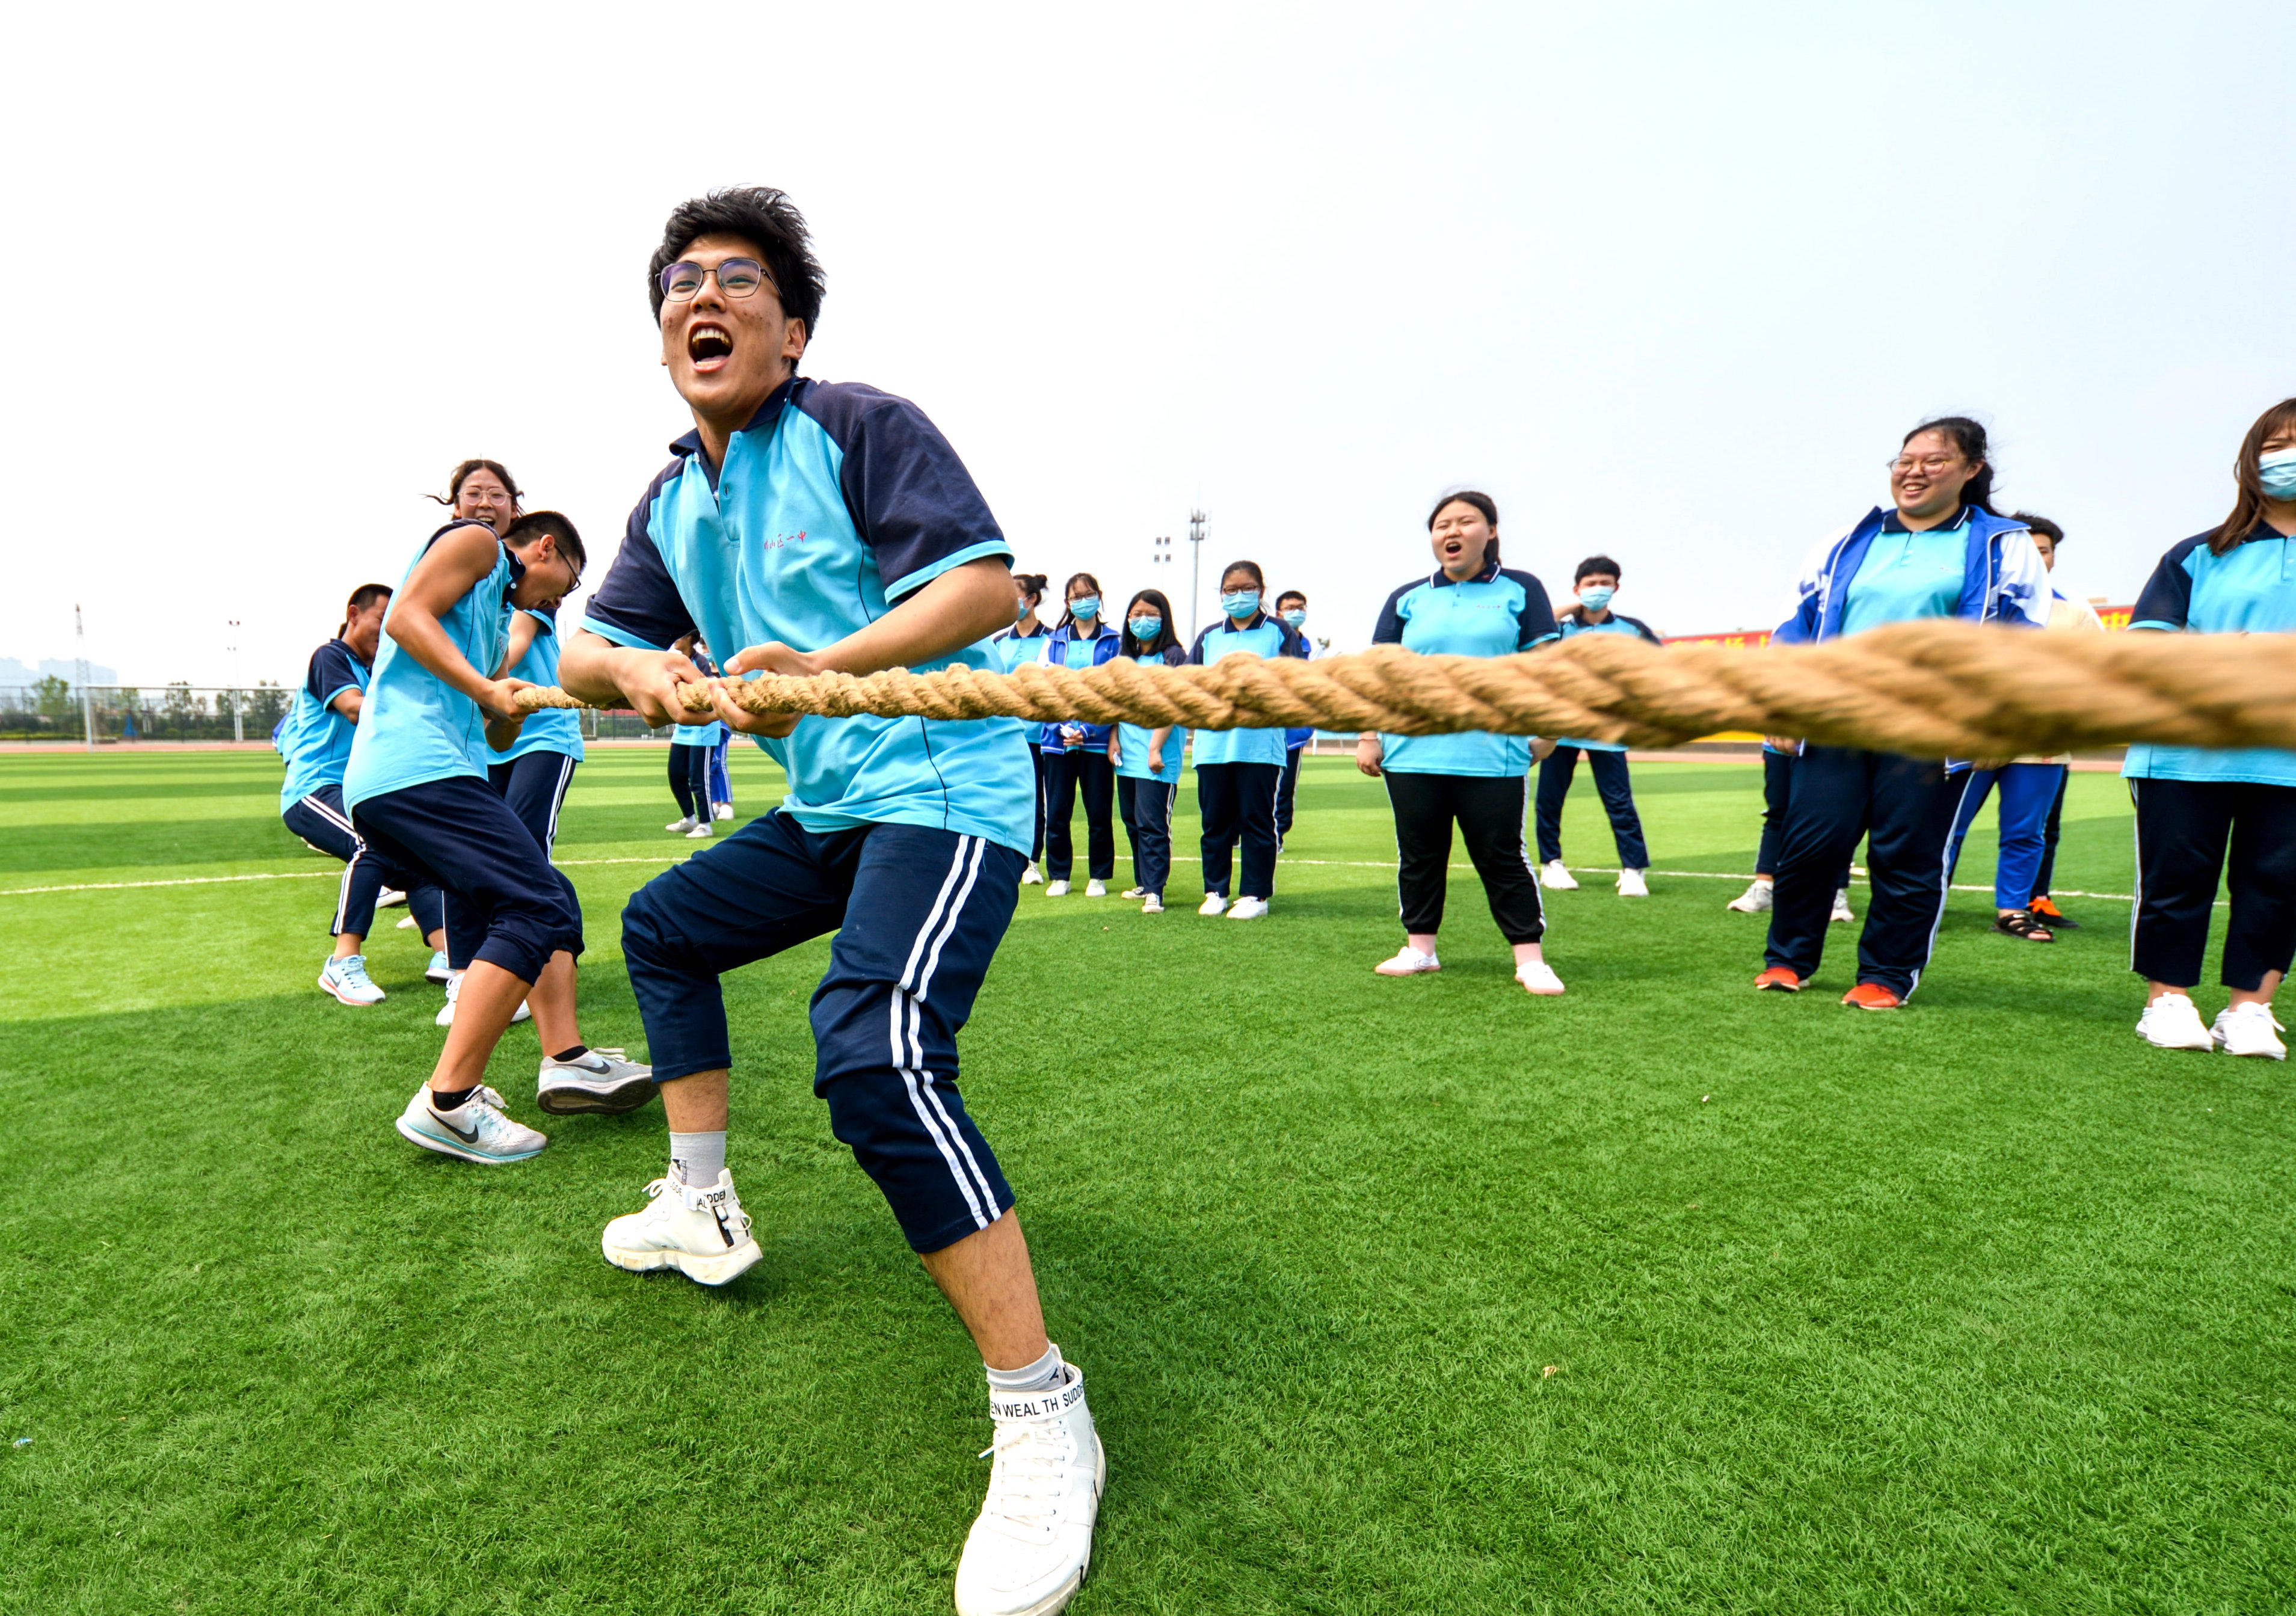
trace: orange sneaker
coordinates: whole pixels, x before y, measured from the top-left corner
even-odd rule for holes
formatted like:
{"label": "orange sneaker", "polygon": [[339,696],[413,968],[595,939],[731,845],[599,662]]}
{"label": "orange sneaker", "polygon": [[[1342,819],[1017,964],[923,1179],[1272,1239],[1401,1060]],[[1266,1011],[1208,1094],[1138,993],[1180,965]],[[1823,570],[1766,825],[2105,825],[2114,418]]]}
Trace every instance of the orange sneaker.
{"label": "orange sneaker", "polygon": [[1894,993],[1879,984],[1862,982],[1852,988],[1841,1002],[1845,1005],[1872,1011],[1895,1010],[1902,1007],[1903,1001]]}
{"label": "orange sneaker", "polygon": [[1756,979],[1754,986],[1757,990],[1778,990],[1791,992],[1800,992],[1804,985],[1803,980],[1787,967],[1771,967],[1763,971]]}

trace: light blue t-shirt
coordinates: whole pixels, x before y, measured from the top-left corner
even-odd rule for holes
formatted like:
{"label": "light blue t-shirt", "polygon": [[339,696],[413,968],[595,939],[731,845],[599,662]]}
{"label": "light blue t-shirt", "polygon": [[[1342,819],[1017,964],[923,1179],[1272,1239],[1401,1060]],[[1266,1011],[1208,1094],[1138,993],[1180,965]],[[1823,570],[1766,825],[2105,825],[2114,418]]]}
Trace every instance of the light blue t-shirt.
{"label": "light blue t-shirt", "polygon": [[989,643],[999,670],[1008,674],[1023,663],[1035,661],[1039,659],[1049,634],[1040,627],[1037,633],[1023,636],[1011,630],[996,636]]}
{"label": "light blue t-shirt", "polygon": [[305,685],[298,693],[275,741],[287,766],[280,800],[283,813],[308,794],[342,781],[356,734],[356,726],[333,707],[336,698],[347,691],[365,691],[371,671],[339,637],[320,647],[310,660]]}
{"label": "light blue t-shirt", "polygon": [[[2131,631],[2260,634],[2296,632],[2296,542],[2260,525],[2250,537],[2219,557],[2209,546],[2214,530],[2184,540],[2164,555],[2132,612]],[[2268,749],[2218,751],[2137,743],[2128,748],[2123,776],[2296,786],[2296,752]]]}
{"label": "light blue t-shirt", "polygon": [[[581,760],[584,756],[579,712],[566,709],[544,709],[527,717],[517,741],[508,751],[489,751],[492,763],[500,764],[536,752],[548,752]],[[555,628],[555,607],[527,611],[538,627],[527,652],[505,676],[539,685],[556,685],[559,681],[560,641]]]}
{"label": "light blue t-shirt", "polygon": [[[1107,751],[1108,727],[1079,724],[1046,723],[1038,739],[1045,751]],[[1063,665],[1072,670],[1086,670],[1103,660],[1098,652],[1099,641],[1108,634],[1104,622],[1100,632],[1091,638],[1070,637],[1057,646]],[[1071,727],[1081,732],[1081,740],[1072,745],[1063,732]],[[1046,643],[1040,654],[1050,655],[1055,647]]]}
{"label": "light blue t-shirt", "polygon": [[721,721],[713,720],[708,724],[674,726],[671,738],[674,744],[714,748],[726,737],[726,732]]}
{"label": "light blue t-shirt", "polygon": [[[1162,769],[1152,772],[1146,767],[1154,730],[1148,726],[1120,722],[1117,726],[1120,760],[1116,768],[1119,775],[1175,783],[1180,779],[1188,732],[1185,726],[1174,726],[1165,739],[1161,751]],[[1176,644],[1160,656],[1149,660],[1178,666],[1186,659]]]}
{"label": "light blue t-shirt", "polygon": [[[1560,632],[1543,586],[1532,574],[1493,567],[1462,583],[1439,571],[1394,590],[1383,608],[1373,636],[1374,644],[1397,644],[1419,653],[1488,657],[1513,653],[1555,639]],[[1522,776],[1529,766],[1529,737],[1467,732],[1423,736],[1382,735],[1383,768],[1394,772],[1493,777]]]}
{"label": "light blue t-shirt", "polygon": [[[475,701],[436,677],[390,636],[390,624],[403,598],[403,584],[384,619],[384,629],[341,788],[348,808],[384,794],[458,775],[485,779],[492,755],[485,739],[485,718]],[[494,568],[439,619],[449,640],[474,669],[490,672],[505,655],[512,608],[508,597],[524,567],[497,541]],[[438,537],[457,527],[484,524],[453,523],[431,536],[407,567],[408,577]]]}
{"label": "light blue t-shirt", "polygon": [[[1566,640],[1578,635],[1603,633],[1624,634],[1659,643],[1660,638],[1642,621],[1611,612],[1602,623],[1587,624],[1577,617],[1566,614],[1558,619],[1562,637]],[[1583,751],[1627,751],[1625,744],[1581,739],[1562,739],[1557,743]]]}
{"label": "light blue t-shirt", "polygon": [[[1280,656],[1306,657],[1306,641],[1291,625],[1264,612],[1245,627],[1238,628],[1233,619],[1224,617],[1201,634],[1188,660],[1191,664],[1210,666],[1235,654],[1253,654],[1264,659]],[[1286,760],[1283,727],[1201,731],[1196,732],[1193,757],[1195,767],[1254,762],[1281,767]]]}
{"label": "light blue t-shirt", "polygon": [[1966,578],[1969,537],[1965,515],[1961,526],[1917,533],[1886,526],[1872,538],[1846,595],[1841,633],[1846,636],[1892,623],[1953,616]]}

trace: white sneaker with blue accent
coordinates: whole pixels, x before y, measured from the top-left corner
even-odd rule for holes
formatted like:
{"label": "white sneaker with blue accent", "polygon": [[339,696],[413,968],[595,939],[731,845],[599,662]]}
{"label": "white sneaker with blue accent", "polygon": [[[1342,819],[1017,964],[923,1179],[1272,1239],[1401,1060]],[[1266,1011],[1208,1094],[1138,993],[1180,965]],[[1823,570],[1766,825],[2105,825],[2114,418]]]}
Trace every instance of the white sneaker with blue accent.
{"label": "white sneaker with blue accent", "polygon": [[1108,1464],[1087,1406],[1081,1372],[1070,1364],[1062,1385],[1042,1392],[991,1391],[995,1439],[982,1456],[994,1460],[986,1499],[967,1538],[955,1579],[955,1604],[959,1616],[1051,1616],[1067,1607],[1088,1571],[1098,1505],[1105,1487]]}
{"label": "white sneaker with blue accent", "polygon": [[547,1114],[619,1114],[638,1109],[652,1098],[656,1090],[650,1065],[628,1061],[623,1048],[592,1047],[570,1062],[545,1056],[539,1066],[537,1098],[537,1108]]}
{"label": "white sneaker with blue accent", "polygon": [[329,959],[317,980],[318,986],[346,1005],[363,1007],[381,1002],[386,997],[385,992],[369,980],[363,954]]}
{"label": "white sneaker with blue accent", "polygon": [[2210,1029],[2211,1041],[2228,1054],[2285,1060],[2286,1047],[2276,1033],[2284,1030],[2267,1005],[2251,1002],[2230,1006],[2219,1013]]}
{"label": "white sneaker with blue accent", "polygon": [[673,1269],[704,1285],[716,1286],[729,1283],[760,1259],[762,1252],[751,1232],[751,1218],[742,1210],[728,1169],[721,1170],[715,1185],[706,1189],[686,1184],[674,1163],[668,1174],[645,1186],[650,1203],[640,1210],[608,1223],[602,1235],[602,1252],[611,1264],[634,1273]]}
{"label": "white sneaker with blue accent", "polygon": [[540,1153],[548,1143],[546,1136],[507,1117],[503,1096],[489,1087],[481,1087],[459,1107],[442,1112],[431,1103],[432,1090],[425,1084],[410,1101],[395,1126],[407,1140],[432,1152],[481,1164],[504,1164],[527,1160]]}
{"label": "white sneaker with blue accent", "polygon": [[425,980],[442,985],[448,983],[455,975],[450,965],[448,956],[443,951],[435,951],[425,972]]}

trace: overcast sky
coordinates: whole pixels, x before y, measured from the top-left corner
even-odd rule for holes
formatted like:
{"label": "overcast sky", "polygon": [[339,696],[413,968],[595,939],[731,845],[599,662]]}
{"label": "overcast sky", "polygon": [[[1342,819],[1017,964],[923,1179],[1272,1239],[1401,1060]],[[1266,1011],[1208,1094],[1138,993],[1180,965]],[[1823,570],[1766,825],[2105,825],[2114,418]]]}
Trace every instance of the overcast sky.
{"label": "overcast sky", "polygon": [[669,206],[713,185],[761,181],[790,190],[814,225],[829,289],[808,373],[869,382],[916,399],[966,458],[1027,569],[1095,571],[1115,601],[1150,583],[1185,592],[1187,563],[1152,568],[1152,540],[1208,512],[1207,574],[1243,555],[1312,596],[1311,631],[1357,647],[1388,591],[1428,568],[1423,520],[1441,489],[1478,485],[1498,499],[1507,556],[1566,595],[1572,563],[1600,548],[1625,563],[1620,606],[1674,634],[1774,622],[1801,553],[1886,496],[1882,462],[1924,414],[1964,410],[1994,426],[2001,496],[2066,524],[2061,587],[2127,602],[2165,546],[2224,515],[2240,433],[2296,383],[2296,138],[2287,2],[2186,5],[1989,4],[1142,8],[692,7],[27,8],[7,22],[10,247],[0,261],[8,375],[0,452],[11,494],[0,656],[70,657],[73,603],[87,607],[89,655],[137,683],[230,681],[230,619],[241,619],[243,677],[296,680],[353,585],[401,577],[459,457],[491,455],[592,538],[594,582],[685,414],[660,368],[644,268]]}

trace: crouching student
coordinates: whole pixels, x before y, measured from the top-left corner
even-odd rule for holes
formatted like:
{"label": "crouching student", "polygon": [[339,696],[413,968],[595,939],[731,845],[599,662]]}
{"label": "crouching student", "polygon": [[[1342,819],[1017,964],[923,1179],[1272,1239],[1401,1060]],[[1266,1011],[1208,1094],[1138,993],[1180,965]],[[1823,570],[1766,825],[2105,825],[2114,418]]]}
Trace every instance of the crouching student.
{"label": "crouching student", "polygon": [[[1122,896],[1141,900],[1144,914],[1162,913],[1162,897],[1171,869],[1170,824],[1188,732],[1182,726],[1152,728],[1120,722],[1110,738],[1109,757],[1117,772],[1118,804],[1133,858],[1136,885]],[[1178,667],[1186,656],[1172,629],[1170,603],[1160,590],[1137,592],[1128,607],[1119,654],[1134,660]]]}
{"label": "crouching student", "polygon": [[[507,751],[521,726],[511,702],[524,682],[482,673],[503,664],[512,610],[552,605],[577,584],[585,553],[572,523],[553,512],[519,517],[500,537],[484,522],[455,521],[434,534],[414,560],[390,610],[342,789],[357,833],[394,862],[440,886],[468,907],[480,935],[461,984],[457,1011],[434,1071],[398,1119],[398,1131],[421,1148],[487,1165],[528,1160],[546,1146],[545,1136],[510,1119],[500,1096],[484,1085],[486,1065],[517,1008],[547,971],[570,977],[583,939],[574,890],[488,782],[489,742]],[[556,1052],[550,1035],[563,1029],[543,1026],[545,1052]]]}

